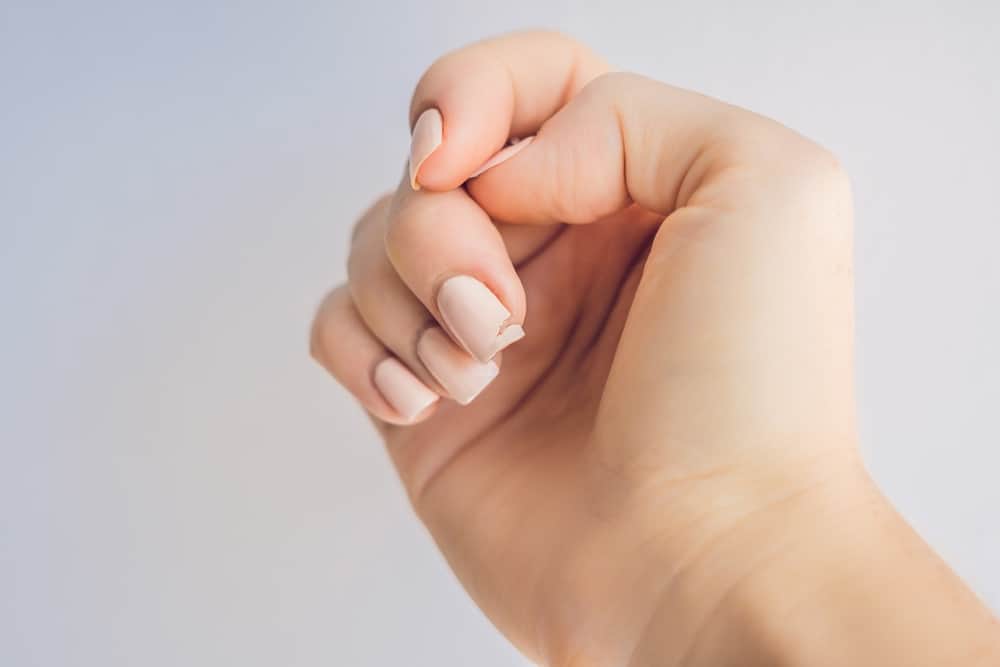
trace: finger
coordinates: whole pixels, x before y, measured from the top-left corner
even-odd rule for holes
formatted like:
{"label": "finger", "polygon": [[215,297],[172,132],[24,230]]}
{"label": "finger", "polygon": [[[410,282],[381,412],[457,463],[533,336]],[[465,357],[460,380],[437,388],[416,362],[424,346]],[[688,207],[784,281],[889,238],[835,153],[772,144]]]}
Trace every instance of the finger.
{"label": "finger", "polygon": [[[491,216],[508,222],[539,223],[555,220],[574,223],[597,221],[633,202],[645,209],[665,215],[693,201],[691,197],[698,192],[697,204],[726,209],[738,207],[748,214],[747,205],[767,208],[782,192],[773,186],[795,178],[803,164],[795,159],[820,153],[804,139],[773,122],[722,102],[633,74],[609,73],[596,78],[548,121],[530,143],[512,157],[486,171],[467,185],[470,193]],[[702,188],[724,182],[752,187]],[[787,154],[793,159],[776,159]]]}
{"label": "finger", "polygon": [[416,353],[416,344],[420,333],[434,323],[433,317],[411,291],[402,282],[386,256],[384,242],[386,223],[392,200],[392,195],[382,198],[365,213],[356,225],[347,264],[348,285],[355,306],[366,326],[378,340],[417,375],[428,386],[435,387],[435,380],[424,368]]}
{"label": "finger", "polygon": [[517,33],[481,42],[447,54],[432,65],[418,83],[411,102],[410,119],[412,132],[410,166],[411,187],[443,191],[457,187],[506,144],[509,137],[522,137],[532,134],[591,79],[608,70],[607,64],[579,43],[558,33],[537,31]]}
{"label": "finger", "polygon": [[367,328],[354,307],[349,291],[345,285],[330,292],[321,305],[313,324],[311,336],[311,354],[327,370],[376,418],[389,423],[403,425],[416,423],[426,419],[433,413],[438,401],[438,395],[417,378],[405,365],[389,353]]}
{"label": "finger", "polygon": [[432,316],[400,278],[386,255],[384,240],[390,198],[383,198],[358,223],[348,263],[349,286],[355,307],[370,332],[426,385],[464,405],[468,404],[486,388],[499,373],[497,360],[478,361],[456,345],[440,327],[435,326]]}
{"label": "finger", "polygon": [[403,185],[398,193],[388,219],[384,238],[386,255],[401,280],[458,344],[481,362],[488,362],[501,350],[520,339],[524,334],[525,294],[504,241],[496,226],[461,188],[445,192],[415,192]]}

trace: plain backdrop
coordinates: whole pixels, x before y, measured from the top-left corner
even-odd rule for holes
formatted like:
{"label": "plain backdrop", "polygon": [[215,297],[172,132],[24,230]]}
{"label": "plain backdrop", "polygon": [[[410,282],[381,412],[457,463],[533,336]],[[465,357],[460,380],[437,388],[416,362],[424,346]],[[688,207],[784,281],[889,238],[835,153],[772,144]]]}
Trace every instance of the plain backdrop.
{"label": "plain backdrop", "polygon": [[408,96],[423,69],[445,50],[509,29],[539,26],[563,29],[621,66],[765,113],[830,147],[851,171],[856,194],[859,381],[864,449],[876,477],[908,518],[994,608],[1000,607],[999,383],[1000,217],[997,210],[1000,144],[1000,5],[994,2],[582,2],[535,0],[477,2],[67,2],[0,0],[0,663],[13,666],[524,665],[467,599],[411,512],[365,415],[307,357],[307,326],[321,293],[343,279],[347,232],[358,212],[399,178],[407,149]]}

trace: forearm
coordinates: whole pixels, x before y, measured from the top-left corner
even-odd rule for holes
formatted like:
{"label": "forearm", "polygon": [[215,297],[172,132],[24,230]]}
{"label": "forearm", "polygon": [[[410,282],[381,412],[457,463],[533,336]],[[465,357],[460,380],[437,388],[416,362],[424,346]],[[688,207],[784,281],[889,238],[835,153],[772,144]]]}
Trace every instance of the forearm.
{"label": "forearm", "polygon": [[1000,625],[982,603],[913,531],[865,478],[820,494],[806,502],[776,506],[714,544],[705,559],[676,577],[635,653],[630,667],[677,665],[957,665],[1000,664]]}

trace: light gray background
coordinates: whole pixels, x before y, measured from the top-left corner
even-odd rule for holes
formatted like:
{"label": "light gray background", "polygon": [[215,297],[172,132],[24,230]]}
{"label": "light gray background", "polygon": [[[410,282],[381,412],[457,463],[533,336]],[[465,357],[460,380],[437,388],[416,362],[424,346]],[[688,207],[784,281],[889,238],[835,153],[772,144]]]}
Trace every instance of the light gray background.
{"label": "light gray background", "polygon": [[0,663],[7,665],[519,665],[523,663],[465,597],[411,513],[365,416],[306,357],[306,329],[317,298],[344,275],[345,239],[355,214],[400,174],[407,145],[406,111],[409,92],[424,67],[443,50],[510,28],[547,25],[573,33],[620,65],[769,114],[832,148],[849,168],[856,188],[859,369],[864,446],[875,474],[905,514],[994,608],[1000,606],[999,392],[1000,216],[997,211],[1000,99],[1000,11],[996,2],[861,2],[829,8],[790,2],[442,2],[64,2],[1,0],[0,17]]}

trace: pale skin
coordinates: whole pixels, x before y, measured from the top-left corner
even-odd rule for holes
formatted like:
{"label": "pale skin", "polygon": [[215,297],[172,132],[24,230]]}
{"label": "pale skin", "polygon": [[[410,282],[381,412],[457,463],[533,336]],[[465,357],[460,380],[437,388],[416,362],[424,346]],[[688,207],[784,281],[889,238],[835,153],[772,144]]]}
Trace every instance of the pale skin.
{"label": "pale skin", "polygon": [[[489,40],[448,54],[431,65],[415,89],[409,116],[415,139],[409,169],[396,189],[365,213],[355,227],[347,282],[325,298],[313,325],[312,354],[372,415],[416,510],[462,583],[491,620],[531,660],[551,667],[706,665],[1000,665],[1000,628],[991,613],[903,521],[874,486],[858,456],[853,394],[851,208],[849,181],[830,153],[774,121],[697,94],[611,68],[582,45],[553,33],[522,33]],[[467,321],[485,310],[453,311],[441,288],[454,275],[475,278],[511,314],[503,323]],[[532,137],[532,141],[472,179],[509,138]],[[525,337],[494,343],[493,336],[509,325],[524,325]],[[491,335],[478,346],[473,329]]]}

